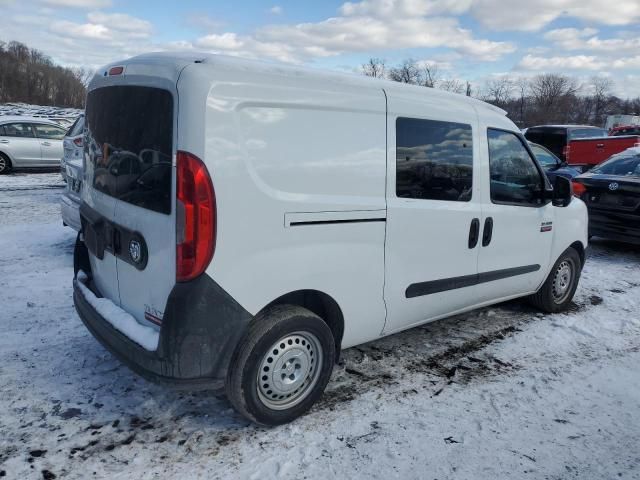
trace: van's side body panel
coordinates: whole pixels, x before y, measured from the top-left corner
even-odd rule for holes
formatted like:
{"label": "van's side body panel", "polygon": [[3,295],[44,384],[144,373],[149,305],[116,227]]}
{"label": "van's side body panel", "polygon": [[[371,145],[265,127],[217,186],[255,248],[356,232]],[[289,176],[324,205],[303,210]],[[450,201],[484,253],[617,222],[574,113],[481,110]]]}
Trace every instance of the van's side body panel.
{"label": "van's side body panel", "polygon": [[[282,295],[299,290],[316,290],[331,296],[338,304],[346,321],[342,345],[346,347],[376,338],[382,330],[386,318],[383,296],[384,270],[386,146],[386,108],[384,92],[373,84],[367,88],[301,72],[297,75],[269,65],[250,75],[233,61],[215,59],[185,68],[178,85],[180,97],[189,97],[181,110],[179,147],[195,154],[204,160],[211,175],[217,202],[217,234],[215,255],[206,273],[253,315]],[[197,105],[207,105],[203,113]]]}

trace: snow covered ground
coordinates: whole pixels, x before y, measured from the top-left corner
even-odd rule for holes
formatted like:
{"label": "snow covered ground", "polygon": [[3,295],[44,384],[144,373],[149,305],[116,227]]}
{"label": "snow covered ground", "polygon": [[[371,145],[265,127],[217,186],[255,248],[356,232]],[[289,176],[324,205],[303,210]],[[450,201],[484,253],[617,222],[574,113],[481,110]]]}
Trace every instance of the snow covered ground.
{"label": "snow covered ground", "polygon": [[437,322],[346,351],[323,400],[307,416],[289,425],[271,429],[252,426],[235,413],[221,394],[174,392],[140,379],[106,352],[81,324],[72,306],[72,229],[62,227],[57,201],[63,187],[58,173],[2,176],[0,185],[0,477],[23,478],[268,478],[581,479],[640,479],[640,249],[602,241],[593,243],[572,310],[566,314],[543,315],[521,302],[512,302]]}

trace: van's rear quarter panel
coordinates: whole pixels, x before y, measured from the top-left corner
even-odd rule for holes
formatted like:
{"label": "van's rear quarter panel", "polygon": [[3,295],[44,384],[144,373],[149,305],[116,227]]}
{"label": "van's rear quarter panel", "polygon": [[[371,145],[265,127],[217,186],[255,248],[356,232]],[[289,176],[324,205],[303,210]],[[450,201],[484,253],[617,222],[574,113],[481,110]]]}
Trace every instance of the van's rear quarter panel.
{"label": "van's rear quarter panel", "polygon": [[[252,315],[275,299],[291,291],[310,289],[322,291],[337,300],[345,319],[344,347],[378,337],[384,325],[385,311],[383,299],[385,222],[370,222],[285,226],[285,214],[295,212],[338,212],[372,209],[371,218],[385,217],[386,105],[382,88],[363,88],[304,75],[279,75],[276,67],[259,72],[247,72],[222,65],[200,65],[186,68],[178,85],[182,103],[178,128],[192,130],[180,134],[179,147],[202,155],[212,176],[217,202],[217,244],[213,260],[207,272]],[[206,103],[202,133],[204,144],[199,144],[198,126],[184,123],[197,121],[201,103]],[[192,101],[188,92],[202,91],[207,89],[206,100]]]}

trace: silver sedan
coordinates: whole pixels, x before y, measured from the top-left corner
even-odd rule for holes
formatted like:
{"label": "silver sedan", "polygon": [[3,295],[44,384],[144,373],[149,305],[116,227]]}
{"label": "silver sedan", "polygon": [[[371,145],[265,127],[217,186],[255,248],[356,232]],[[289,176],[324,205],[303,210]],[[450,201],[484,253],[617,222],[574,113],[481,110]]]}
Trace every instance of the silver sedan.
{"label": "silver sedan", "polygon": [[65,128],[54,122],[46,119],[29,117],[5,116],[0,116],[0,174],[8,172],[13,168],[30,168],[57,167],[63,154],[63,147],[62,140],[66,132]]}

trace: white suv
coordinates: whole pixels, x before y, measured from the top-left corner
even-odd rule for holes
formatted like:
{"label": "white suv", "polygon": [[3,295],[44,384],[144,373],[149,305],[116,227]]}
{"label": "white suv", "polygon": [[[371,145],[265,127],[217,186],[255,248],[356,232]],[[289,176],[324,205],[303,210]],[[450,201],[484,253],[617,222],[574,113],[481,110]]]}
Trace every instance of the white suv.
{"label": "white suv", "polygon": [[321,396],[341,350],[427,322],[512,298],[528,297],[545,312],[558,312],[568,307],[576,289],[587,248],[587,213],[584,203],[573,197],[569,181],[560,177],[552,188],[517,127],[499,109],[473,99],[428,88],[211,55],[150,54],[106,67],[91,82],[86,107],[85,180],[81,210],[82,228],[75,251],[74,299],[78,313],[92,334],[134,370],[147,378],[185,386],[225,387],[231,403],[248,418],[262,424],[282,424],[302,414]]}

